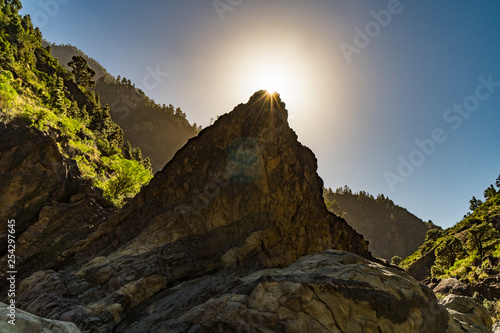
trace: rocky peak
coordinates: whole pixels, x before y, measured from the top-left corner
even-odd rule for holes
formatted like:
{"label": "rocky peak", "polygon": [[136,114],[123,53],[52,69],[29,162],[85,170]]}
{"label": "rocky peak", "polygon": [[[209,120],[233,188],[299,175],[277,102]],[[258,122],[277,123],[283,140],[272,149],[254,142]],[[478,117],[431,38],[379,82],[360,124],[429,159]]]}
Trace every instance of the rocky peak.
{"label": "rocky peak", "polygon": [[[86,329],[110,329],[119,323],[125,328],[132,312],[138,317],[141,308],[168,291],[170,286],[206,275],[227,272],[237,276],[259,269],[288,267],[302,256],[332,249],[350,251],[371,259],[365,240],[341,219],[327,211],[322,196],[323,183],[317,173],[317,162],[313,153],[298,142],[296,133],[288,126],[286,106],[277,95],[260,91],[253,95],[247,104],[240,104],[231,113],[221,116],[214,124],[189,141],[140,193],[121,210],[113,215],[85,240],[78,243],[58,258],[64,271],[35,273],[22,284],[20,301],[26,309],[42,316],[73,321]],[[47,281],[61,281],[56,287],[47,289]],[[90,312],[94,318],[94,327],[86,322]],[[49,303],[51,311],[44,311]]]}
{"label": "rocky peak", "polygon": [[302,255],[333,248],[348,250],[370,257],[366,242],[341,219],[328,212],[322,199],[322,181],[317,174],[317,162],[313,153],[297,141],[297,134],[288,126],[286,109],[278,94],[270,94],[260,90],[252,96],[247,104],[240,104],[231,113],[221,116],[214,125],[204,130],[185,145],[143,191],[87,242],[78,245],[72,252],[84,257],[98,248],[100,254],[108,254],[135,239],[127,247],[128,251],[135,251],[138,239],[148,246],[139,246],[146,251],[167,244],[177,243],[181,239],[197,239],[202,236],[204,242],[192,242],[186,251],[199,259],[203,258],[213,266],[233,264],[249,260],[267,267],[288,265]]}

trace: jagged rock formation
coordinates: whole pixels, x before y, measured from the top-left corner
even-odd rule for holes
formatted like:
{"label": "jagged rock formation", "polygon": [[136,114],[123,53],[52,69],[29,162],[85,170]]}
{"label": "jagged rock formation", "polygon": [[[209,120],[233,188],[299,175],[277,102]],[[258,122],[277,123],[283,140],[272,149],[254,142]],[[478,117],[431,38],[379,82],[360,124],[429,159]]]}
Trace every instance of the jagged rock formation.
{"label": "jagged rock formation", "polygon": [[[35,271],[56,266],[58,256],[76,242],[83,239],[115,209],[107,208],[100,192],[91,187],[89,183],[80,178],[78,168],[75,162],[62,156],[53,138],[35,129],[15,123],[0,123],[0,209],[1,213],[0,260],[1,267],[7,267],[7,220],[15,220],[16,244],[16,267],[19,279],[30,275]],[[0,287],[4,286],[6,282],[2,277]],[[5,276],[5,270],[2,270],[0,277]]]}
{"label": "jagged rock formation", "polygon": [[374,262],[366,242],[342,219],[328,212],[322,197],[323,184],[316,172],[316,160],[312,152],[297,141],[297,135],[288,127],[286,110],[279,96],[258,92],[245,104],[240,105],[189,141],[140,193],[121,210],[112,215],[84,240],[77,243],[57,258],[58,265],[55,269],[36,272],[20,283],[17,302],[21,308],[42,317],[73,322],[84,332],[317,332],[357,332],[361,330],[387,332],[476,332],[453,318],[438,302],[431,290],[399,270]]}
{"label": "jagged rock formation", "polygon": [[[286,110],[278,97],[259,92],[252,97],[248,104],[240,105],[230,114],[222,116],[213,126],[204,130],[177,153],[170,163],[130,202],[120,211],[111,217],[84,241],[77,244],[58,259],[68,268],[62,272],[43,272],[33,275],[23,283],[20,301],[26,309],[40,315],[72,320],[83,328],[92,330],[96,328],[88,319],[90,314],[98,319],[100,327],[110,327],[123,320],[157,293],[174,283],[224,270],[248,270],[270,267],[286,267],[302,256],[333,248],[355,252],[370,258],[366,242],[342,220],[327,211],[322,198],[323,183],[316,172],[317,166],[313,153],[297,141],[297,135],[288,127]],[[47,312],[46,307],[49,303],[56,304]],[[76,300],[73,295],[80,295]]]}
{"label": "jagged rock formation", "polygon": [[19,333],[36,333],[40,332],[47,333],[82,333],[73,323],[51,320],[39,317],[18,309],[15,310],[15,320],[12,325],[7,322],[12,319],[7,315],[11,314],[6,304],[0,302],[0,315],[2,319],[0,322],[0,332]]}
{"label": "jagged rock formation", "polygon": [[380,196],[376,199],[364,192],[356,194],[349,191],[345,193],[325,193],[325,200],[332,203],[328,209],[335,214],[342,217],[357,231],[362,234],[369,243],[369,249],[374,256],[389,260],[394,256],[405,258],[417,250],[419,246],[423,244],[426,233],[431,226],[409,212],[405,209],[396,205],[388,198]]}

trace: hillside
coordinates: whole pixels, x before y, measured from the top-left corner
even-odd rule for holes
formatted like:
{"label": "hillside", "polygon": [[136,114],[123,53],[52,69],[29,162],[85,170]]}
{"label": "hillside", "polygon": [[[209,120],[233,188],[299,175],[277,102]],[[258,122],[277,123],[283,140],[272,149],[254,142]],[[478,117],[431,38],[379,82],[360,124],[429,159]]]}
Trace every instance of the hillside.
{"label": "hillside", "polygon": [[144,91],[138,88],[129,80],[124,77],[113,77],[96,60],[89,57],[82,51],[71,45],[58,45],[50,44],[51,52],[54,57],[59,59],[61,65],[67,67],[73,56],[81,56],[85,58],[90,66],[96,73],[96,84],[93,90],[98,94],[101,103],[109,105],[111,117],[124,130],[124,140],[129,141],[132,146],[141,148],[143,154],[149,158],[154,172],[159,171],[187,141],[191,137],[196,136],[201,129],[196,123],[191,125],[186,119],[186,115],[182,110],[171,105],[159,105],[149,98]]}
{"label": "hillside", "polygon": [[[77,201],[81,204],[80,208],[92,201],[95,211],[81,210],[90,226],[101,221],[97,215],[113,206],[119,207],[136,194],[153,177],[147,159],[142,159],[140,149],[123,145],[123,131],[110,117],[109,108],[100,104],[94,92],[89,89],[92,84],[92,75],[86,63],[81,63],[71,72],[62,67],[42,45],[42,36],[40,30],[34,27],[29,16],[18,16],[19,2],[2,2],[0,4],[0,121],[0,165],[2,169],[0,175],[1,246],[0,256],[7,252],[7,221],[11,219],[18,221],[15,230],[17,238],[26,233],[43,234],[40,228],[28,230],[38,222],[46,225],[48,220],[56,225],[56,220],[70,227],[69,221],[61,220],[63,207],[73,203],[73,212],[79,211]],[[81,227],[75,225],[66,231],[68,237],[73,239],[84,236],[90,232],[87,226],[81,233],[75,231]],[[33,241],[30,249],[36,252],[37,243]],[[53,245],[65,239],[62,234]],[[50,206],[54,210],[48,215]],[[44,209],[46,221],[42,219]]]}
{"label": "hillside", "polygon": [[401,262],[400,266],[417,279],[425,281],[438,292],[461,294],[471,296],[476,292],[483,299],[490,310],[500,319],[500,302],[500,285],[498,278],[500,271],[500,198],[500,175],[496,180],[495,185],[490,185],[484,192],[484,202],[473,197],[470,202],[470,212],[459,222],[454,226],[445,230],[433,229],[427,233],[424,244],[414,253]]}
{"label": "hillside", "polygon": [[369,242],[369,248],[374,256],[390,260],[395,256],[404,258],[413,253],[424,241],[426,233],[430,228],[435,227],[432,223],[426,223],[403,208],[394,204],[391,200],[383,195],[380,195],[376,198],[365,192],[354,193],[347,187],[337,189],[335,192],[328,190],[324,190],[324,196],[328,209],[335,214],[345,219],[351,226],[365,237]]}

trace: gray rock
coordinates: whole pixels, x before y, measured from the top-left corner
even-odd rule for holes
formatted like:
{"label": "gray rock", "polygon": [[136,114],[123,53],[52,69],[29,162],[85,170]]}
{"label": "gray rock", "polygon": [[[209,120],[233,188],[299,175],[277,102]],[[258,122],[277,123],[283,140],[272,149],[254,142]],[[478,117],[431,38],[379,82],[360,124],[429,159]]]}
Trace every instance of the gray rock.
{"label": "gray rock", "polygon": [[493,324],[491,317],[485,308],[471,297],[455,295],[449,295],[439,302],[448,310],[448,311],[453,318],[462,323],[464,327],[469,327],[470,332],[491,332]]}
{"label": "gray rock", "polygon": [[0,316],[3,320],[0,320],[0,333],[77,333],[81,333],[74,323],[51,320],[39,317],[19,309],[15,309],[15,320],[13,325],[8,322],[12,319],[7,316],[13,312],[11,312],[4,303],[0,303]]}

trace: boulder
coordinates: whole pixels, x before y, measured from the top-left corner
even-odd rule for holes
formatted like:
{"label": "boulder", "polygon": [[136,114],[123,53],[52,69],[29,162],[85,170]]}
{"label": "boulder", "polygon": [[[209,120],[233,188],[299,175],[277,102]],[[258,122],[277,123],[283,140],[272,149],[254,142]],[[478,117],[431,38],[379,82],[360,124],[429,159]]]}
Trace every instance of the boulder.
{"label": "boulder", "polygon": [[15,310],[15,320],[10,323],[8,322],[12,320],[8,315],[12,313],[4,303],[0,303],[0,316],[3,318],[0,322],[0,333],[42,333],[81,333],[81,331],[77,328],[75,324],[69,322],[57,321],[39,317],[18,309]]}
{"label": "boulder", "polygon": [[448,311],[452,317],[461,323],[464,328],[468,329],[469,332],[487,333],[491,332],[493,324],[492,319],[487,310],[482,305],[478,303],[471,297],[455,295],[449,295],[439,302],[448,310]]}
{"label": "boulder", "polygon": [[431,276],[431,269],[434,264],[436,259],[435,252],[435,247],[429,251],[410,265],[406,271],[410,275],[419,281],[423,281]]}

